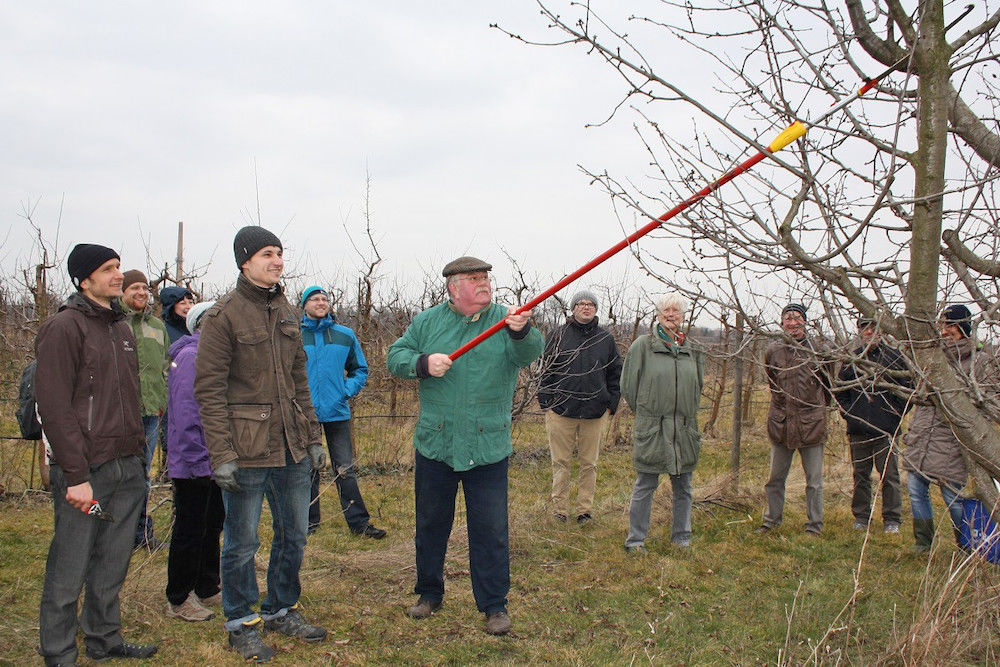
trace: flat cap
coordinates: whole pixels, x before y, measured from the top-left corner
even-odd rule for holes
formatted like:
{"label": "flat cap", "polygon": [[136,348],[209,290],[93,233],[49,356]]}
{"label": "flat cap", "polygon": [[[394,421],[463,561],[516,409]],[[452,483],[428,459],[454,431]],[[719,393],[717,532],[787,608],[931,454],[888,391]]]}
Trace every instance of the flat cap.
{"label": "flat cap", "polygon": [[474,257],[468,256],[462,256],[446,264],[442,272],[443,277],[448,277],[452,275],[464,273],[469,273],[492,270],[492,265],[484,261]]}

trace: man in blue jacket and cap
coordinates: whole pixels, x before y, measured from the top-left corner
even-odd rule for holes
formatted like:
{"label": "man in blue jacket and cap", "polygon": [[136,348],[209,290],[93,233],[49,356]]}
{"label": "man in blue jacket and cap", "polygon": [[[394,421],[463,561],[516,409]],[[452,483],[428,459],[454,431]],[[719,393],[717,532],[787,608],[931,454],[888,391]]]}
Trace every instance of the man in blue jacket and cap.
{"label": "man in blue jacket and cap", "polygon": [[[348,527],[355,534],[376,539],[383,539],[387,532],[371,524],[370,517],[360,492],[354,467],[350,420],[351,415],[348,400],[358,394],[367,381],[368,367],[360,344],[353,330],[338,323],[331,311],[328,292],[317,285],[304,290],[299,304],[304,310],[301,326],[303,343],[307,356],[306,368],[314,410],[323,429],[336,476],[335,480],[343,513]],[[313,470],[309,519],[309,534],[315,532],[321,521],[319,501],[319,470]]]}

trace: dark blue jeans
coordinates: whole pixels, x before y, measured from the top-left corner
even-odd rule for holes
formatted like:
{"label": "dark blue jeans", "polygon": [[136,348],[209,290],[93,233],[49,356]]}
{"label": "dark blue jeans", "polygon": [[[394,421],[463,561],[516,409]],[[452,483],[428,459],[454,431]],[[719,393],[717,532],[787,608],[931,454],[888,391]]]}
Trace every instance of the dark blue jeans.
{"label": "dark blue jeans", "polygon": [[[346,523],[352,531],[359,532],[365,529],[371,520],[360,492],[354,466],[350,420],[330,422],[322,422],[328,448],[335,476],[335,482]],[[312,478],[311,499],[308,524],[310,528],[318,527],[321,521],[319,498],[319,471],[313,471]]]}
{"label": "dark blue jeans", "polygon": [[484,613],[505,611],[510,584],[508,526],[508,459],[458,473],[442,462],[426,458],[416,451],[415,456],[416,562],[417,580],[414,592],[421,597],[434,601],[442,601],[444,593],[444,564],[447,546],[453,524],[458,484],[462,484],[465,499],[471,581],[477,608]]}
{"label": "dark blue jeans", "polygon": [[122,643],[119,592],[128,570],[135,524],[144,490],[142,459],[138,455],[112,460],[90,470],[90,482],[94,497],[114,520],[109,522],[90,516],[71,506],[65,500],[67,483],[60,466],[52,464],[50,473],[54,518],[54,532],[47,559],[39,615],[40,653],[48,664],[64,663],[74,664],[78,651],[76,644],[78,606],[81,591],[86,589],[78,624],[90,649],[102,653]]}
{"label": "dark blue jeans", "polygon": [[160,416],[153,415],[151,416],[143,416],[142,420],[145,433],[145,446],[144,457],[146,483],[145,481],[146,492],[143,499],[135,533],[134,545],[138,546],[153,537],[153,521],[147,512],[148,497],[151,487],[150,478],[151,464],[156,448],[160,431]]}
{"label": "dark blue jeans", "polygon": [[227,630],[238,629],[242,623],[253,621],[258,615],[252,610],[260,598],[253,557],[260,546],[258,531],[263,501],[266,497],[272,516],[273,535],[267,575],[267,595],[260,609],[260,616],[270,617],[297,604],[301,591],[299,574],[306,542],[311,463],[308,455],[295,464],[286,448],[286,465],[282,467],[238,468],[237,480],[242,490],[236,493],[222,491],[226,514],[221,562],[222,601]]}

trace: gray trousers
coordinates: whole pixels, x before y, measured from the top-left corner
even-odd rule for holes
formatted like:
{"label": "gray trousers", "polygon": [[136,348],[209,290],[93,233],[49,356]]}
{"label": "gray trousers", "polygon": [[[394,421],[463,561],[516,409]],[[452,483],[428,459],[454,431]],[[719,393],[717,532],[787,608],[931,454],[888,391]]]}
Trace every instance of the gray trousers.
{"label": "gray trousers", "polygon": [[143,462],[139,455],[113,460],[90,470],[90,481],[94,497],[114,521],[108,522],[89,515],[69,505],[65,498],[67,483],[59,465],[52,465],[50,474],[54,514],[54,532],[47,559],[39,616],[40,652],[48,665],[62,662],[73,664],[78,654],[76,643],[78,602],[82,590],[85,595],[79,622],[89,649],[102,653],[122,643],[119,592],[125,579],[132,551],[138,514],[145,495],[145,476]]}
{"label": "gray trousers", "polygon": [[765,487],[767,502],[767,508],[764,514],[763,525],[772,528],[782,523],[785,495],[785,486],[794,453],[799,452],[806,479],[806,500],[807,520],[805,527],[806,532],[820,533],[823,525],[822,467],[825,446],[819,445],[791,450],[781,445],[771,444],[771,458],[770,477]]}
{"label": "gray trousers", "polygon": [[[630,503],[629,514],[629,530],[625,545],[627,547],[642,545],[648,535],[653,498],[659,484],[659,474],[638,472]],[[670,475],[672,490],[672,543],[689,541],[691,536],[692,484],[692,472],[676,475]]]}

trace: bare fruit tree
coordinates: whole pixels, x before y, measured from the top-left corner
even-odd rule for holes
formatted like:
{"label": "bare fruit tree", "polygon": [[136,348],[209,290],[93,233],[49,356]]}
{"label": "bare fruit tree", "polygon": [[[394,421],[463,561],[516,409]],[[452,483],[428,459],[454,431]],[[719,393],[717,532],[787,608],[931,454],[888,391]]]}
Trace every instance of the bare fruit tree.
{"label": "bare fruit tree", "polygon": [[[550,30],[541,40],[507,33],[533,45],[581,47],[619,73],[625,87],[611,114],[634,116],[637,139],[652,165],[644,180],[587,170],[616,199],[619,219],[635,218],[637,227],[713,180],[797,120],[811,127],[805,137],[663,226],[655,238],[631,248],[645,268],[664,282],[696,294],[716,308],[742,313],[748,322],[774,320],[777,303],[793,298],[812,302],[823,313],[843,352],[847,343],[842,323],[858,314],[876,318],[881,330],[899,342],[920,382],[965,447],[980,498],[996,506],[994,479],[1000,479],[1000,428],[997,396],[951,367],[940,344],[935,322],[943,302],[973,303],[980,334],[992,332],[1000,307],[997,178],[1000,155],[997,37],[1000,10],[972,10],[935,0],[899,1],[693,0],[648,4],[641,15],[610,3],[539,3]],[[857,102],[813,127],[809,122],[887,67],[893,71]],[[697,67],[701,78],[714,81],[712,93],[687,94],[685,74]],[[693,114],[687,128],[658,122],[662,114],[675,113],[682,104]]]}

